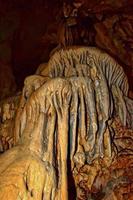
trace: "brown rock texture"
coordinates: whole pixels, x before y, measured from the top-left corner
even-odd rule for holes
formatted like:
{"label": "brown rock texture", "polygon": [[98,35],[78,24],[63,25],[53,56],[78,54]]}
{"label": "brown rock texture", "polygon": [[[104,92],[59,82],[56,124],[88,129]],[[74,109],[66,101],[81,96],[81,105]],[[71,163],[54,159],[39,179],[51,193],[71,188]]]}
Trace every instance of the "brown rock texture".
{"label": "brown rock texture", "polygon": [[1,153],[11,148],[15,145],[15,137],[14,132],[15,122],[14,118],[15,119],[19,103],[20,99],[21,93],[19,93],[15,96],[9,97],[0,101],[0,153]]}
{"label": "brown rock texture", "polygon": [[[23,199],[44,200],[51,200],[74,199],[85,200],[89,199],[118,200],[132,199],[132,191],[133,179],[132,174],[133,151],[132,147],[133,127],[132,121],[133,115],[133,102],[128,96],[129,85],[125,74],[122,67],[112,58],[107,54],[94,47],[69,47],[56,51],[51,57],[48,63],[43,65],[38,69],[37,74],[26,78],[24,86],[17,111],[14,114],[15,118],[13,136],[15,146],[0,156],[0,199],[7,200]],[[11,112],[10,105],[5,108],[2,107],[2,119],[10,119]]]}
{"label": "brown rock texture", "polygon": [[[8,0],[4,1],[0,1],[0,60],[8,62],[9,67],[4,69],[2,65],[0,65],[1,74],[3,74],[1,78],[2,84],[0,82],[0,92],[3,88],[3,84],[8,84],[6,91],[4,89],[1,93],[3,97],[12,95],[16,84],[18,89],[22,88],[25,77],[34,73],[41,62],[48,62],[50,52],[55,48],[59,48],[66,45],[80,45],[95,46],[104,50],[115,58],[124,68],[129,80],[130,90],[132,90],[133,71],[132,64],[133,57],[132,52],[133,41],[132,37],[133,33],[133,13],[132,15],[133,4],[132,0],[94,0],[96,1],[78,0],[65,1],[50,0],[52,1],[44,0],[37,0],[39,1],[32,0],[28,1],[24,0],[19,1],[13,0],[11,1]],[[9,89],[12,84],[12,77],[16,76],[12,87],[13,91]],[[11,78],[9,78],[9,72]]]}

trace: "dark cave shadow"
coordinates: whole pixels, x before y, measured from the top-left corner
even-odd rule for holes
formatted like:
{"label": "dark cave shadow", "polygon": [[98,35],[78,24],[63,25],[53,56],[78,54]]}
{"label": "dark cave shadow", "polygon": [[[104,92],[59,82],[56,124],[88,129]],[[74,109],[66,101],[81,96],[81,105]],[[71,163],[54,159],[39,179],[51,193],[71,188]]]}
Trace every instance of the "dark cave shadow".
{"label": "dark cave shadow", "polygon": [[73,175],[71,169],[71,162],[72,161],[68,160],[68,173],[67,171],[68,179],[68,199],[71,200],[75,200],[76,198],[76,189],[74,180]]}

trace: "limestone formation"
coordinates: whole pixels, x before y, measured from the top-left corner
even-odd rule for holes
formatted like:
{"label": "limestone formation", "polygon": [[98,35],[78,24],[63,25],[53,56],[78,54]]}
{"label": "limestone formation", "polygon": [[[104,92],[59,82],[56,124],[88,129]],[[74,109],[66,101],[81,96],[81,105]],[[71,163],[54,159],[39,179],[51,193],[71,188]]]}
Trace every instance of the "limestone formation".
{"label": "limestone formation", "polygon": [[15,120],[14,121],[17,112],[18,106],[20,99],[21,93],[20,93],[16,95],[0,101],[0,153],[2,153],[7,150],[9,149],[15,145],[15,136],[14,134]]}
{"label": "limestone formation", "polygon": [[[132,165],[133,151],[132,146],[133,142],[133,125],[132,121],[133,117],[133,101],[128,98],[128,81],[123,69],[115,60],[105,53],[93,47],[69,47],[71,48],[62,49],[54,53],[47,64],[39,70],[36,75],[31,76],[26,79],[19,105],[15,118],[14,137],[15,146],[0,156],[0,199],[5,200],[15,200],[19,199],[26,200],[66,200],[70,199],[85,200],[89,199],[118,200],[131,199],[133,192],[133,180]],[[4,119],[8,119],[8,114],[3,115]]]}

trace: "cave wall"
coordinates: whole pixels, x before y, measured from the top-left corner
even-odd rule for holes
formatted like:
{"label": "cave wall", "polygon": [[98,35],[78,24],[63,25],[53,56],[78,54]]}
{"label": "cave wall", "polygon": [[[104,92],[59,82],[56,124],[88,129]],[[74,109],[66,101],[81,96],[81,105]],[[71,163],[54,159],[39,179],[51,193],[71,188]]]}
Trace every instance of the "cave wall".
{"label": "cave wall", "polygon": [[[108,53],[114,57],[123,67],[129,79],[130,89],[132,91],[133,68],[132,70],[133,50],[132,52],[133,44],[133,40],[132,36],[133,32],[133,16],[132,12],[133,6],[133,2],[129,0],[128,1],[124,0],[107,0],[103,1],[99,0],[93,1],[82,0],[78,1],[67,1],[63,4],[62,0],[51,0],[53,1],[41,0],[36,1],[34,0],[27,1],[23,0],[18,1],[14,0],[10,1],[8,0],[4,1],[0,0],[0,5],[0,81],[0,85],[1,99],[2,99],[13,94],[18,90],[22,88],[24,79],[27,76],[34,73],[40,63],[48,61],[50,52],[60,44],[63,45],[67,45],[71,44],[78,45],[95,46],[105,50]],[[65,36],[68,40],[68,42],[64,42]]]}

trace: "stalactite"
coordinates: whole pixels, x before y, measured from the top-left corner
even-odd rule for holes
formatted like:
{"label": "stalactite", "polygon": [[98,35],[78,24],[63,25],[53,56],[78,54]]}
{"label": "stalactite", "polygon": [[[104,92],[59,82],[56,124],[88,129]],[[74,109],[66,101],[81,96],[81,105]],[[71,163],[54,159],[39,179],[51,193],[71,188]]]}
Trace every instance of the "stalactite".
{"label": "stalactite", "polygon": [[[28,199],[41,200],[45,199],[50,200],[67,200],[69,197],[68,190],[69,192],[68,170],[71,171],[77,191],[77,200],[82,188],[81,184],[85,177],[88,177],[87,187],[85,183],[82,185],[90,191],[97,175],[103,167],[109,168],[109,167],[117,155],[115,149],[117,145],[114,140],[115,130],[112,125],[116,116],[120,119],[123,126],[131,125],[130,118],[131,112],[129,113],[128,85],[127,78],[122,68],[108,55],[95,48],[79,47],[71,47],[71,48],[59,50],[50,59],[47,65],[47,69],[41,70],[41,74],[29,77],[25,80],[25,84],[16,117],[14,133],[17,146],[6,152],[0,160],[1,167],[0,180],[0,199],[5,199],[5,191],[10,191],[12,197],[7,197],[6,200],[10,199]],[[67,167],[70,160],[71,166]],[[11,175],[15,176],[11,179]],[[38,177],[40,181],[38,184]]]}

